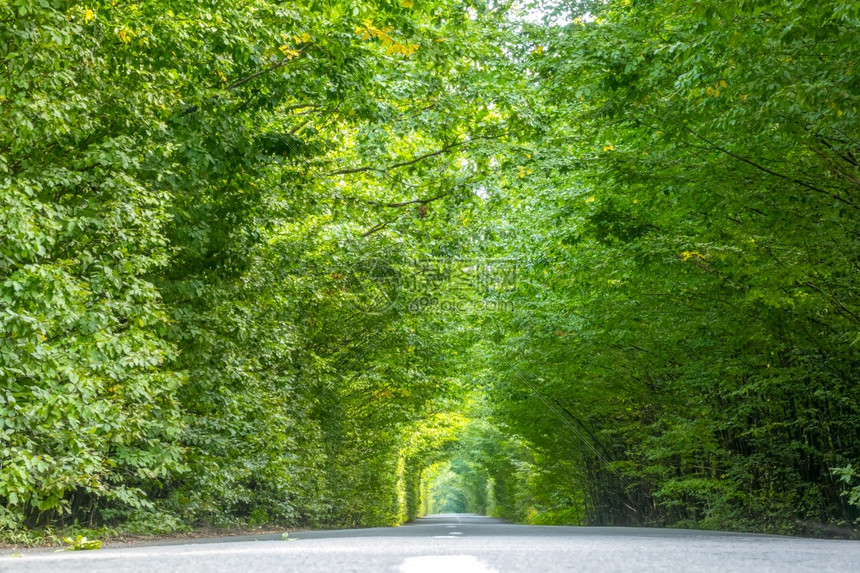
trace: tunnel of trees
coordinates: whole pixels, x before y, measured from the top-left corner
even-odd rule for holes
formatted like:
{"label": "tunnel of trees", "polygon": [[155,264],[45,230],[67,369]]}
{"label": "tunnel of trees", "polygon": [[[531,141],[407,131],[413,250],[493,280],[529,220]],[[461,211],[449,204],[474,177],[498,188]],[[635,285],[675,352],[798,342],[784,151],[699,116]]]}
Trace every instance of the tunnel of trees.
{"label": "tunnel of trees", "polygon": [[395,524],[432,511],[473,511],[530,523],[671,526],[793,533],[856,527],[860,516],[860,4],[853,0],[626,0],[518,2],[503,0],[138,0],[2,0],[0,15],[0,535],[73,525],[156,532],[202,525],[339,527]]}

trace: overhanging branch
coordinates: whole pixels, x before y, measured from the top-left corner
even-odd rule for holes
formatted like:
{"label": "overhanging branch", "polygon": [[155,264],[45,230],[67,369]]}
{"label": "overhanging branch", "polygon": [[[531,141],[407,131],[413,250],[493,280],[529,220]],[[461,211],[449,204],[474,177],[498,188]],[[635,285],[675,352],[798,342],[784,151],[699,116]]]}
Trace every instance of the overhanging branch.
{"label": "overhanging branch", "polygon": [[369,172],[385,173],[389,171],[413,165],[427,159],[439,156],[458,148],[479,140],[486,140],[497,139],[506,135],[506,131],[499,134],[475,136],[469,139],[448,144],[437,150],[420,155],[410,159],[395,163],[385,167],[366,166],[336,170],[323,174],[327,176],[345,175]]}

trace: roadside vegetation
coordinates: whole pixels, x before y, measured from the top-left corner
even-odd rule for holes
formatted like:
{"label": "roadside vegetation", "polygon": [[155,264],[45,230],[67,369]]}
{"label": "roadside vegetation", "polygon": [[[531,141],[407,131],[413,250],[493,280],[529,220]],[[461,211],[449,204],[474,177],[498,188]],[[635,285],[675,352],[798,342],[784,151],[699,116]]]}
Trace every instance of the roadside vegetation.
{"label": "roadside vegetation", "polygon": [[817,535],[851,535],[860,517],[860,69],[860,5],[852,0],[550,1],[419,0],[274,2],[266,0],[4,0],[0,16],[0,538],[14,544],[118,530],[153,534],[199,527],[332,527],[394,525],[428,511],[475,511],[532,523],[670,526]]}

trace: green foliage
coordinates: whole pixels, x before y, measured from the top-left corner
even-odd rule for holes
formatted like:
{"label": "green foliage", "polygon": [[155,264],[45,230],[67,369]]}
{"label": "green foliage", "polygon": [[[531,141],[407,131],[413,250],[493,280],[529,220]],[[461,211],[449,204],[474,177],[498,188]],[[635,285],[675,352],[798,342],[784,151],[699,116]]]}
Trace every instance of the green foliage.
{"label": "green foliage", "polygon": [[540,129],[522,138],[522,155],[509,166],[508,225],[523,231],[516,239],[498,241],[507,256],[522,260],[517,312],[496,328],[499,335],[484,352],[494,366],[486,384],[500,421],[536,449],[539,472],[561,465],[571,469],[540,483],[540,494],[555,492],[567,507],[583,506],[587,523],[673,525],[794,532],[814,523],[849,524],[859,516],[830,471],[858,458],[858,301],[856,288],[858,144],[857,11],[843,2],[671,2],[659,4],[620,1],[588,6],[589,14],[569,12],[570,26],[529,28],[532,49],[525,64],[539,76],[531,116],[541,118]]}
{"label": "green foliage", "polygon": [[[263,0],[192,3],[152,0],[140,3],[6,2],[0,9],[0,36],[4,65],[0,83],[0,413],[0,497],[4,530],[71,521],[128,520],[134,530],[176,529],[174,514],[186,522],[394,523],[400,518],[396,472],[401,438],[439,388],[422,366],[437,357],[431,343],[423,351],[396,316],[358,315],[333,278],[359,260],[363,233],[395,224],[409,236],[410,205],[386,207],[415,198],[389,185],[394,174],[407,190],[416,181],[436,180],[421,206],[469,192],[459,161],[470,134],[483,138],[494,128],[484,105],[450,122],[450,111],[465,107],[471,93],[439,87],[466,85],[479,49],[463,45],[470,21],[466,7],[435,2],[415,8],[386,3],[282,4]],[[372,248],[390,253],[409,251],[418,242],[375,232]],[[388,332],[386,347],[373,347],[370,332]],[[367,467],[351,469],[344,461],[367,458]]]}
{"label": "green foliage", "polygon": [[860,507],[860,483],[856,483],[857,472],[853,465],[850,464],[841,468],[833,468],[832,472],[848,487],[843,494],[847,497],[847,502],[856,507]]}
{"label": "green foliage", "polygon": [[[7,537],[49,525],[114,526],[152,534],[199,524],[345,526],[396,524],[431,509],[465,509],[536,523],[650,524],[794,532],[811,523],[855,524],[859,509],[853,465],[860,456],[860,307],[857,295],[859,134],[858,7],[847,1],[536,2],[546,22],[518,21],[515,8],[496,2],[312,2],[147,0],[135,3],[9,0],[0,7],[0,532]],[[516,260],[516,285],[434,283],[426,261]],[[444,311],[424,301],[485,302],[489,291],[505,311]],[[494,277],[495,263],[468,263]]]}
{"label": "green foliage", "polygon": [[102,540],[91,540],[84,536],[80,535],[76,535],[74,538],[70,537],[64,537],[62,541],[68,545],[67,550],[73,551],[82,550],[96,550],[101,548],[102,544]]}
{"label": "green foliage", "polygon": [[154,535],[186,531],[190,530],[189,526],[176,515],[170,512],[150,509],[118,510],[105,509],[100,512],[105,522],[120,524],[120,528],[123,533]]}

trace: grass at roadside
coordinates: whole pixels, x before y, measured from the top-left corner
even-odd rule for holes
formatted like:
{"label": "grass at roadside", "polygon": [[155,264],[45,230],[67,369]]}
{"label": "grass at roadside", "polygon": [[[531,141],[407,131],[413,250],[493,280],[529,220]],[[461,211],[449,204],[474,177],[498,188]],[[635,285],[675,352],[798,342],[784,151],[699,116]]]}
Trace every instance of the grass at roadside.
{"label": "grass at roadside", "polygon": [[0,553],[4,554],[8,551],[15,551],[26,548],[83,549],[86,542],[101,541],[103,547],[135,545],[166,541],[190,540],[215,537],[227,537],[247,535],[280,534],[288,530],[288,528],[263,526],[257,527],[185,527],[178,531],[164,532],[151,532],[131,531],[119,528],[100,527],[95,529],[76,526],[62,529],[19,530],[14,532],[0,531]]}

